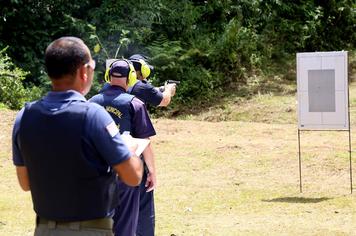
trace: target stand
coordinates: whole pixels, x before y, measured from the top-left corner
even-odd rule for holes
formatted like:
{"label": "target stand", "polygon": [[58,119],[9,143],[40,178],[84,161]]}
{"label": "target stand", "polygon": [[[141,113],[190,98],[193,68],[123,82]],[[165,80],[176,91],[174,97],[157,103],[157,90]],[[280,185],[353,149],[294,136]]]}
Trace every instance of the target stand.
{"label": "target stand", "polygon": [[298,105],[298,145],[299,167],[300,191],[302,193],[302,174],[301,141],[301,133],[305,131],[343,131],[348,132],[349,138],[350,180],[350,188],[352,194],[352,159],[351,136],[349,95],[348,78],[348,55],[346,51],[340,51],[336,52],[324,52],[302,53],[297,53],[297,83]]}

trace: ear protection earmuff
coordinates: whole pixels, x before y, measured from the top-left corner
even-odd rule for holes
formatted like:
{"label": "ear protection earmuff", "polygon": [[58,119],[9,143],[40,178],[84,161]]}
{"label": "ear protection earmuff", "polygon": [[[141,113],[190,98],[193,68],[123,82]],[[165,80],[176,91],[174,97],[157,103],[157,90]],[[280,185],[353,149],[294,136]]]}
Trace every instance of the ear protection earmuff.
{"label": "ear protection earmuff", "polygon": [[120,61],[125,61],[128,65],[130,70],[129,71],[128,76],[127,74],[128,79],[127,83],[129,87],[132,87],[137,81],[137,77],[135,69],[133,65],[129,60],[123,59],[120,59],[113,61],[110,65],[105,72],[105,81],[109,83],[110,83],[110,72],[112,68],[112,66],[115,62]]}
{"label": "ear protection earmuff", "polygon": [[150,75],[151,71],[149,66],[144,60],[140,59],[139,60],[140,64],[141,62],[141,73],[144,78],[146,78]]}
{"label": "ear protection earmuff", "polygon": [[139,60],[130,60],[133,62],[139,63],[140,65],[140,70],[143,77],[144,78],[150,77],[149,76],[151,72],[151,70],[148,64],[142,59],[137,59]]}

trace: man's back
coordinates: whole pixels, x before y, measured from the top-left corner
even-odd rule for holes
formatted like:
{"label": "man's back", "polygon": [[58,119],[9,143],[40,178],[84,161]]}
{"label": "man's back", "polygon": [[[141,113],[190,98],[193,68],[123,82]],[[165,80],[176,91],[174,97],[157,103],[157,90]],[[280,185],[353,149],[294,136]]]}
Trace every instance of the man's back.
{"label": "man's back", "polygon": [[[129,75],[135,72],[128,60],[118,60],[113,62],[107,72],[108,77],[110,80],[110,85],[107,85],[101,92],[90,99],[90,102],[95,102],[103,106],[110,114],[120,128],[120,132],[128,131],[134,138],[148,139],[152,136],[156,134],[148,114],[145,104],[140,100],[132,95],[126,93],[129,84],[132,77]],[[141,196],[141,191],[146,192],[145,184],[151,195],[156,183],[155,173],[154,156],[149,143],[141,156],[145,162],[146,168],[149,173],[144,173],[143,178],[145,181],[141,183],[140,187],[131,188],[123,183],[119,182],[120,188],[120,200],[121,204],[116,208],[114,218],[114,231],[116,236],[121,235],[133,236],[137,234],[137,224],[140,216],[139,215]]]}
{"label": "man's back", "polygon": [[143,102],[136,98],[132,95],[126,93],[124,89],[118,86],[109,85],[104,91],[99,94],[92,97],[89,101],[96,103],[104,107],[105,109],[111,116],[119,127],[121,133],[128,131],[133,137],[138,138],[145,138],[153,136],[156,134],[152,124],[145,106]]}
{"label": "man's back", "polygon": [[[27,106],[22,117],[20,129],[20,141],[26,164],[29,170],[29,174],[31,185],[34,208],[38,215],[47,219],[69,221],[93,219],[107,216],[107,209],[113,209],[117,204],[117,192],[114,187],[109,195],[105,194],[110,186],[115,186],[116,177],[113,171],[103,174],[89,162],[83,154],[81,148],[82,144],[81,139],[84,133],[84,125],[89,103],[80,103],[71,105],[56,112],[46,112],[39,102]],[[97,159],[101,158],[98,154]]]}
{"label": "man's back", "polygon": [[[15,164],[24,164],[28,168],[35,211],[38,215],[47,219],[65,221],[93,219],[108,216],[108,209],[113,209],[117,203],[117,192],[111,186],[115,187],[116,175],[109,166],[109,162],[122,162],[132,155],[122,146],[123,155],[110,160],[103,156],[103,151],[90,144],[94,141],[88,130],[92,127],[98,126],[94,121],[107,119],[110,123],[109,117],[105,116],[105,111],[100,107],[80,99],[79,95],[74,92],[56,93],[52,92],[42,100],[27,105],[25,109],[19,114],[14,136],[21,150],[16,150],[14,155],[17,159]],[[101,140],[109,146],[109,138]],[[93,129],[92,133],[102,133],[104,132]],[[107,194],[109,187],[111,192]]]}

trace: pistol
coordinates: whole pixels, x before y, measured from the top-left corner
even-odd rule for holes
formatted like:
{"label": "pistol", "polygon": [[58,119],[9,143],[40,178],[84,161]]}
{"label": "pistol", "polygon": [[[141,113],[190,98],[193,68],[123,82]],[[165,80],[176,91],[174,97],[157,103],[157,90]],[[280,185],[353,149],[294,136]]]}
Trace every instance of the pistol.
{"label": "pistol", "polygon": [[[174,80],[168,80],[164,83],[167,84],[173,84],[173,83],[177,85],[181,84],[180,83],[180,81]],[[164,92],[165,90],[165,86],[161,86],[158,88],[160,92]]]}
{"label": "pistol", "polygon": [[167,80],[166,83],[169,84],[175,83],[177,85],[181,84],[180,83],[180,81],[172,80]]}

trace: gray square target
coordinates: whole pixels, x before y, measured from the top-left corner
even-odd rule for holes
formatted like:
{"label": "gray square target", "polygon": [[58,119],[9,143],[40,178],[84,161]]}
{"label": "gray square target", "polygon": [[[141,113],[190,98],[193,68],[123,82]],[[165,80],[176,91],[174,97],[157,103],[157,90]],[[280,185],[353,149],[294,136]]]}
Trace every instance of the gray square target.
{"label": "gray square target", "polygon": [[325,70],[308,70],[308,86],[309,108],[309,112],[335,112],[336,108],[335,107],[335,70],[331,69]]}

